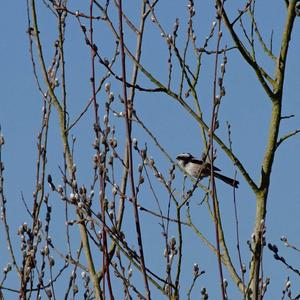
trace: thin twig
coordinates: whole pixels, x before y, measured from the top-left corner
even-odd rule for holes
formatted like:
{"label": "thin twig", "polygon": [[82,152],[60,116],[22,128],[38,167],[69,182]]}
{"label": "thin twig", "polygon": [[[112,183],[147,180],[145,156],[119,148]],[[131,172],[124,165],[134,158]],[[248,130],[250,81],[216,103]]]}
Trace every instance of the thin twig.
{"label": "thin twig", "polygon": [[148,300],[152,299],[151,298],[149,286],[145,266],[144,252],[143,250],[142,237],[139,218],[137,203],[135,188],[133,170],[132,146],[131,131],[129,120],[129,112],[132,108],[130,110],[128,103],[126,84],[126,74],[125,55],[123,35],[122,6],[122,0],[119,0],[119,31],[121,52],[122,64],[123,91],[123,96],[125,113],[126,133],[127,140],[126,143],[128,148],[129,160],[128,159],[129,165],[128,164],[131,192],[133,203],[134,214],[137,236],[138,243],[140,255],[140,260],[144,283]]}

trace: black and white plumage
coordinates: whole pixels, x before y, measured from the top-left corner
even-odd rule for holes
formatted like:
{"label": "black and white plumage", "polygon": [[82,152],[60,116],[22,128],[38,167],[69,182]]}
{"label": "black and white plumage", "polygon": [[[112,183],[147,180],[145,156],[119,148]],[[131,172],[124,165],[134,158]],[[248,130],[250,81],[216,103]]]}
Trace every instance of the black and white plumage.
{"label": "black and white plumage", "polygon": [[[200,180],[205,177],[206,177],[210,176],[211,172],[211,167],[210,163],[197,159],[189,153],[181,153],[183,154],[179,154],[176,158],[178,162],[178,163],[186,173]],[[228,184],[236,188],[238,188],[239,182],[236,180],[223,175],[217,172],[217,171],[221,171],[220,169],[214,166],[214,176],[219,179]]]}

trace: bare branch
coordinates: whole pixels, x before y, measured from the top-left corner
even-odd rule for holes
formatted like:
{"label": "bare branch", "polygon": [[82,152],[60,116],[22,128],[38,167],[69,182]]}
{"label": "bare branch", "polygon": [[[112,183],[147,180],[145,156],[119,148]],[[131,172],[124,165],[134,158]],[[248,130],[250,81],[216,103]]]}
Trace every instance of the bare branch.
{"label": "bare branch", "polygon": [[277,148],[279,147],[281,143],[285,141],[289,138],[299,133],[300,131],[300,129],[297,129],[285,135],[278,140],[276,147]]}

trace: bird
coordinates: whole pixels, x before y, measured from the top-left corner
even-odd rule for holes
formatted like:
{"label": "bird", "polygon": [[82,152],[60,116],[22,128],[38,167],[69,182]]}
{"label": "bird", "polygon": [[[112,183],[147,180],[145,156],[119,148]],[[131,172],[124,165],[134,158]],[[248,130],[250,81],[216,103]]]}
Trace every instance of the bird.
{"label": "bird", "polygon": [[[209,162],[205,162],[194,157],[192,154],[188,153],[180,153],[176,158],[180,167],[189,175],[196,178],[200,180],[205,177],[207,177],[211,175],[211,165]],[[238,188],[239,182],[239,181],[223,175],[219,173],[220,169],[214,166],[213,167],[213,172],[215,177],[232,186],[233,187]]]}

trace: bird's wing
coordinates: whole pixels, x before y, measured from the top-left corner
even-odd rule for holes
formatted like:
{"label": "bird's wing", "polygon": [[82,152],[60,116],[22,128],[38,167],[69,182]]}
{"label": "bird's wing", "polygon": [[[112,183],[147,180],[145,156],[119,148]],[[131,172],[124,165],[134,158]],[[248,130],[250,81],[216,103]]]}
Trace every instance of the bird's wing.
{"label": "bird's wing", "polygon": [[[203,165],[203,160],[199,160],[195,158],[193,158],[192,157],[191,162],[199,165]],[[215,172],[216,171],[220,171],[222,170],[217,167],[213,166]],[[210,164],[208,163],[206,163],[208,169],[210,168]]]}
{"label": "bird's wing", "polygon": [[215,172],[216,171],[220,171],[222,170],[217,167],[213,166]]}
{"label": "bird's wing", "polygon": [[197,158],[193,158],[189,161],[192,163],[198,164],[199,165],[203,165],[203,161],[201,160],[195,159]]}

